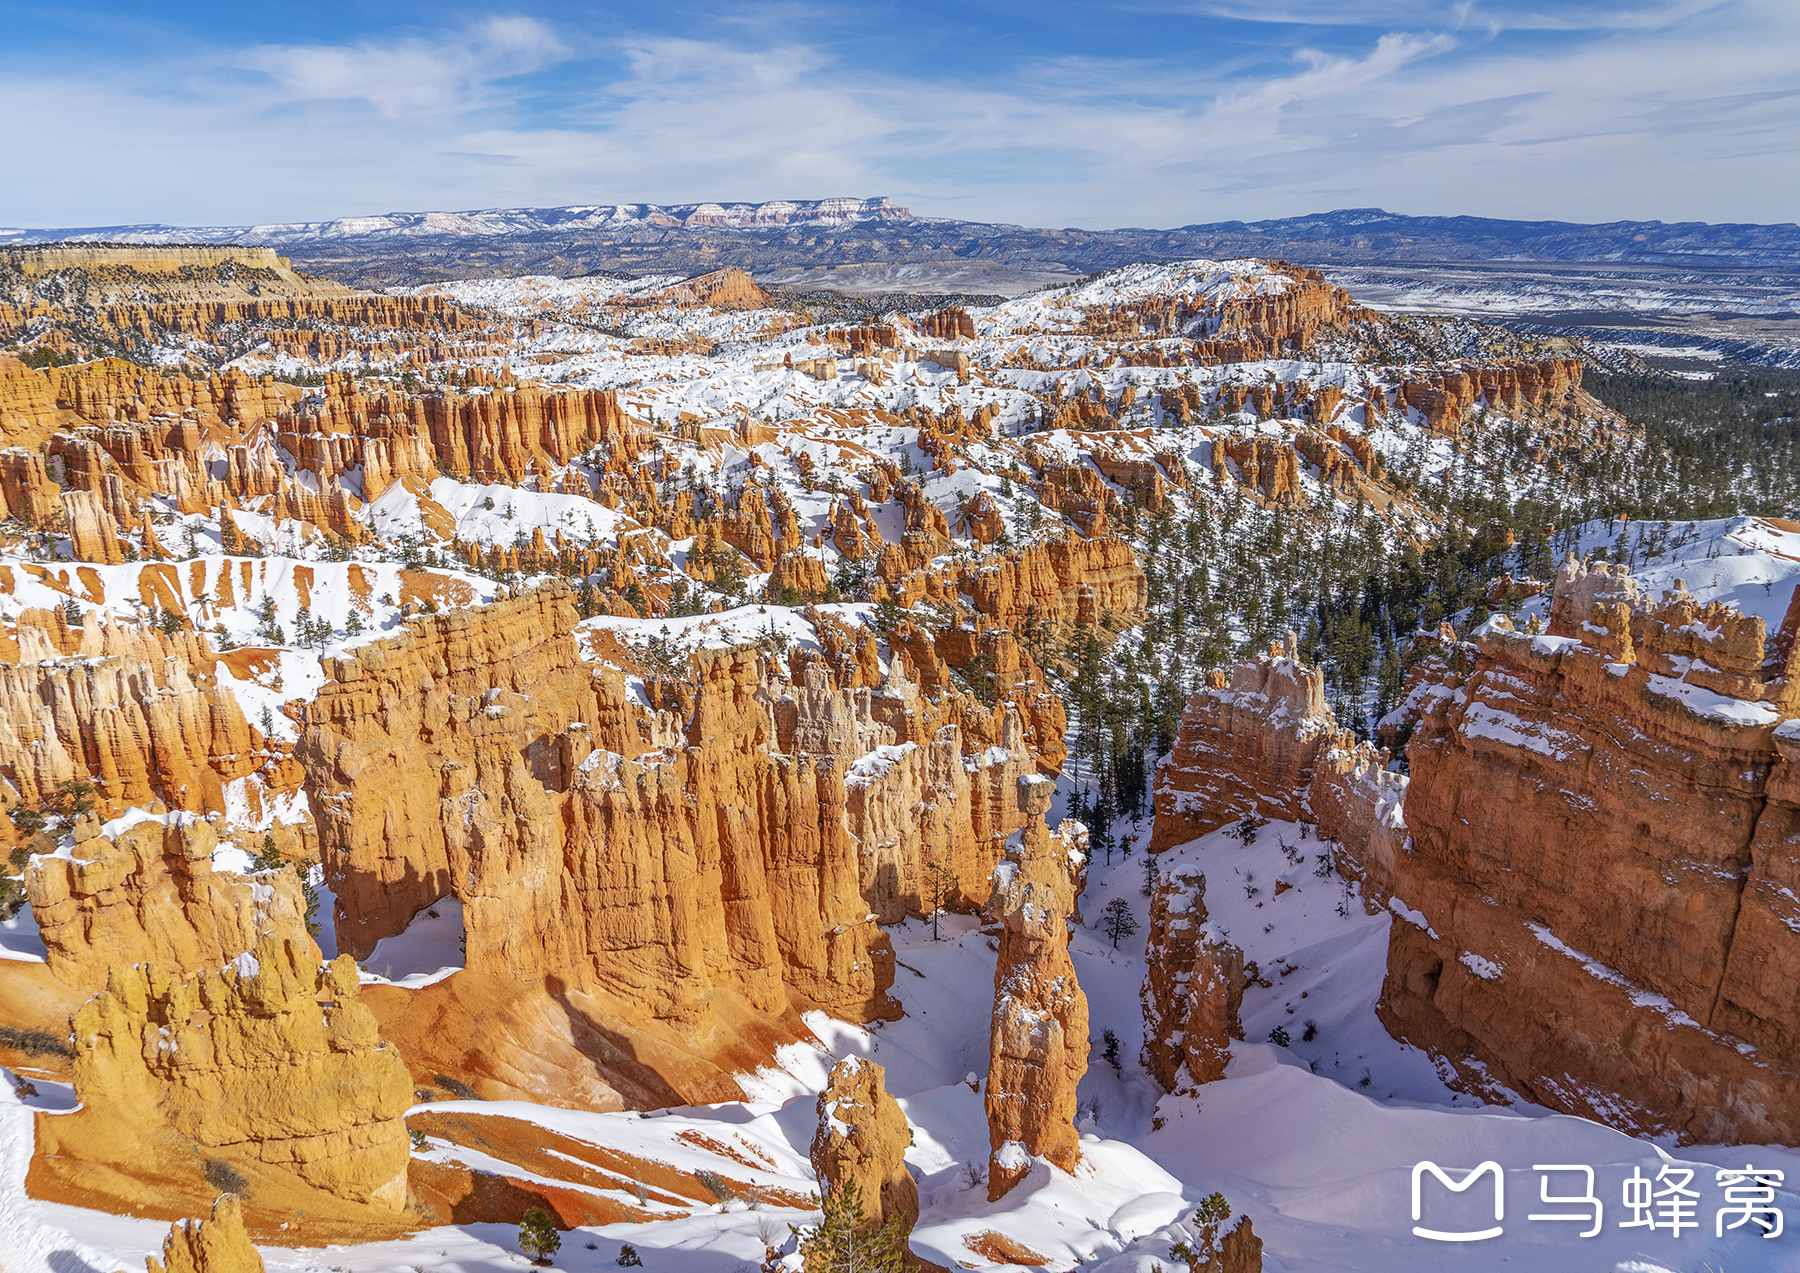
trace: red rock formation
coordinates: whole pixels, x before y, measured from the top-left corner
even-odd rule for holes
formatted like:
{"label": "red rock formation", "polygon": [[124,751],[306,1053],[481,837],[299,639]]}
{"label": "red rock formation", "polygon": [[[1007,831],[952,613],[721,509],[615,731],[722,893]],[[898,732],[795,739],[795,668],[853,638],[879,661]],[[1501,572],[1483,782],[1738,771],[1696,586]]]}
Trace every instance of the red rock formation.
{"label": "red rock formation", "polygon": [[177,1220],[164,1242],[161,1261],[154,1256],[147,1257],[147,1273],[264,1273],[263,1261],[245,1230],[240,1200],[236,1194],[226,1193],[215,1199],[209,1220]]}
{"label": "red rock formation", "polygon": [[216,658],[204,638],[186,630],[170,637],[150,627],[134,628],[90,618],[79,639],[63,638],[73,659],[64,660],[53,633],[27,611],[17,628],[18,662],[0,665],[0,771],[27,805],[38,807],[57,784],[75,777],[96,780],[101,807],[112,813],[154,802],[196,813],[225,813],[225,785],[258,772],[268,790],[293,790],[299,779],[246,721],[235,698],[213,679]]}
{"label": "red rock formation", "polygon": [[1008,552],[1005,556],[962,567],[956,585],[977,611],[1012,629],[1033,622],[1093,625],[1109,611],[1122,623],[1131,624],[1146,606],[1147,590],[1144,574],[1129,544],[1114,538],[1084,539],[1069,537]]}
{"label": "red rock formation", "polygon": [[852,1057],[837,1062],[817,1100],[817,1125],[810,1147],[810,1161],[822,1185],[831,1190],[853,1182],[860,1192],[865,1217],[875,1227],[896,1216],[903,1218],[902,1241],[917,1220],[920,1211],[917,1186],[907,1168],[903,1154],[914,1140],[906,1116],[886,1090],[883,1066],[862,1058]]}
{"label": "red rock formation", "polygon": [[43,454],[21,448],[10,448],[0,453],[0,502],[4,503],[7,514],[17,517],[28,526],[47,528],[56,524],[62,515],[62,489],[48,477]]}
{"label": "red rock formation", "polygon": [[[1766,680],[1760,620],[1695,627],[1693,598],[1675,591],[1655,605],[1602,600],[1580,616],[1588,591],[1636,595],[1621,576],[1564,568],[1555,605],[1581,623],[1584,640],[1516,634],[1499,618],[1474,637],[1480,660],[1453,693],[1438,700],[1408,748],[1413,772],[1401,812],[1392,811],[1396,785],[1368,787],[1369,764],[1352,753],[1342,767],[1364,787],[1361,804],[1387,795],[1390,811],[1365,842],[1354,825],[1339,829],[1346,869],[1364,877],[1366,896],[1397,911],[1381,1010],[1392,1032],[1455,1063],[1471,1086],[1497,1085],[1629,1129],[1696,1140],[1785,1141],[1800,1127],[1800,1053],[1793,1002],[1769,991],[1800,964],[1795,905],[1778,882],[1793,875],[1784,751],[1792,670],[1778,658]],[[1722,668],[1682,652],[1703,641]]]}
{"label": "red rock formation", "polygon": [[119,538],[117,523],[100,496],[92,491],[76,490],[62,493],[61,500],[64,522],[70,536],[71,554],[74,560],[115,564],[126,560]]}
{"label": "red rock formation", "polygon": [[1399,392],[1401,402],[1418,410],[1432,429],[1453,432],[1477,402],[1485,399],[1496,407],[1515,411],[1523,408],[1542,409],[1558,402],[1580,387],[1582,366],[1580,359],[1552,359],[1537,361],[1505,361],[1493,364],[1464,364],[1420,380],[1403,380]]}
{"label": "red rock formation", "polygon": [[975,339],[976,330],[973,318],[960,306],[951,306],[920,318],[917,323],[917,331],[920,336],[930,339]]}
{"label": "red rock formation", "polygon": [[700,651],[697,704],[685,731],[669,717],[641,717],[628,706],[622,679],[582,664],[570,633],[576,620],[568,587],[552,584],[511,602],[412,622],[406,635],[358,648],[358,658],[328,661],[330,679],[307,713],[301,748],[328,873],[339,901],[339,942],[360,953],[446,893],[463,901],[469,968],[527,984],[551,977],[610,996],[623,1012],[668,1019],[696,1032],[710,1029],[714,991],[732,991],[759,1012],[780,1011],[790,991],[805,1002],[860,1020],[886,1012],[885,938],[865,919],[855,848],[844,825],[844,776],[833,758],[778,755],[764,660],[751,650]]}
{"label": "red rock formation", "polygon": [[1297,662],[1292,632],[1284,646],[1234,668],[1228,684],[1223,673],[1214,673],[1208,687],[1190,697],[1182,715],[1175,748],[1168,763],[1159,768],[1154,785],[1155,819],[1149,850],[1156,853],[1248,817],[1300,820],[1304,817],[1304,799],[1319,748],[1337,724],[1324,700],[1323,672]]}
{"label": "red rock formation", "polygon": [[769,308],[777,305],[775,298],[756,285],[749,274],[739,268],[727,268],[694,277],[672,287],[655,292],[635,295],[624,302],[635,306],[654,307],[673,305],[684,307],[704,307],[727,310]]}
{"label": "red rock formation", "polygon": [[1074,914],[1078,890],[1071,860],[1072,840],[1060,830],[1053,836],[1041,821],[1050,804],[1051,784],[1042,778],[1021,778],[1016,796],[1027,821],[1018,848],[994,873],[994,890],[983,913],[1001,928],[990,1039],[990,1062],[985,1099],[990,1135],[989,1200],[998,1201],[1030,1171],[1031,1157],[1042,1156],[1067,1172],[1080,1158],[1079,1138],[1073,1126],[1077,1086],[1086,1069],[1089,1051],[1087,1003],[1068,953],[1069,917]]}
{"label": "red rock formation", "polygon": [[23,442],[33,442],[44,433],[55,427],[57,420],[56,404],[49,376],[26,366],[12,356],[0,355],[0,443],[10,446]]}
{"label": "red rock formation", "polygon": [[1162,875],[1151,901],[1146,948],[1146,974],[1139,993],[1145,1022],[1142,1064],[1167,1091],[1178,1091],[1224,1078],[1231,1040],[1244,1038],[1239,1013],[1246,983],[1243,953],[1207,922],[1204,875],[1192,864],[1181,864]]}
{"label": "red rock formation", "polygon": [[792,551],[777,558],[771,567],[768,581],[764,590],[765,599],[782,605],[786,597],[790,603],[795,597],[806,600],[821,601],[832,584],[821,559]]}
{"label": "red rock formation", "polygon": [[1293,446],[1272,438],[1258,436],[1243,438],[1230,438],[1215,443],[1214,469],[1223,469],[1221,451],[1237,463],[1244,484],[1268,499],[1280,501],[1292,499],[1298,489],[1299,455]]}

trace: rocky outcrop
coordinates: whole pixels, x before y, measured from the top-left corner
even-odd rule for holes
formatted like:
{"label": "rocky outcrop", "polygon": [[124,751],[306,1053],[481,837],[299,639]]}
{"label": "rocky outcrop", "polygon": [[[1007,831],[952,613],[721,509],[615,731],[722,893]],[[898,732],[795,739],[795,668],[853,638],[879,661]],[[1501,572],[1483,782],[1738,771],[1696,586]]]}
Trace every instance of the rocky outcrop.
{"label": "rocky outcrop", "polygon": [[821,1185],[830,1191],[853,1181],[861,1194],[865,1217],[875,1227],[896,1216],[903,1218],[902,1240],[919,1216],[918,1188],[907,1168],[904,1155],[913,1138],[908,1121],[895,1099],[886,1092],[883,1067],[864,1058],[852,1057],[837,1062],[817,1100],[817,1127],[810,1146],[810,1160]]}
{"label": "rocky outcrop", "polygon": [[1079,1138],[1073,1125],[1077,1088],[1089,1060],[1088,1007],[1069,955],[1069,919],[1075,912],[1077,894],[1071,840],[1062,827],[1052,836],[1041,821],[1049,806],[1053,784],[1042,778],[1021,778],[1017,787],[1019,805],[1028,819],[1018,846],[997,869],[984,915],[1001,929],[990,1037],[990,1061],[985,1098],[991,1146],[988,1181],[990,1202],[1002,1197],[1029,1172],[1032,1157],[1043,1157],[1067,1172],[1080,1158]]}
{"label": "rocky outcrop", "polygon": [[1704,1141],[1787,1141],[1800,1129],[1800,1028],[1791,996],[1773,990],[1800,970],[1800,913],[1789,891],[1797,853],[1788,776],[1793,654],[1765,641],[1761,620],[1701,608],[1679,587],[1651,603],[1625,575],[1569,564],[1559,576],[1553,612],[1581,638],[1519,634],[1498,617],[1473,636],[1478,661],[1425,717],[1409,748],[1412,777],[1401,808],[1367,756],[1349,752],[1343,770],[1366,804],[1386,798],[1390,808],[1364,840],[1354,826],[1339,830],[1346,870],[1363,876],[1365,897],[1396,911],[1380,1012],[1392,1032],[1452,1062],[1472,1088],[1511,1088],[1543,1103],[1640,1132]]}
{"label": "rocky outcrop", "polygon": [[63,517],[70,539],[73,560],[114,564],[125,561],[124,551],[119,539],[117,523],[99,494],[91,491],[80,490],[65,492],[61,496]]}
{"label": "rocky outcrop", "polygon": [[1193,864],[1181,864],[1162,875],[1151,901],[1145,956],[1147,970],[1139,993],[1145,1022],[1142,1064],[1166,1090],[1173,1092],[1224,1078],[1231,1041],[1245,1038],[1239,1015],[1246,982],[1243,953],[1207,920],[1204,874]]}
{"label": "rocky outcrop", "polygon": [[1109,612],[1122,624],[1134,622],[1146,606],[1147,588],[1144,573],[1129,543],[1115,538],[1082,539],[1071,536],[1007,553],[1004,557],[964,567],[956,583],[975,610],[1010,628],[1035,621],[1063,624],[1096,624]]}
{"label": "rocky outcrop", "polygon": [[100,834],[94,818],[79,818],[69,853],[34,857],[25,873],[26,893],[45,944],[50,970],[66,985],[92,991],[104,985],[112,962],[155,963],[179,975],[221,965],[254,948],[266,936],[303,945],[308,942],[305,903],[296,873],[283,868],[246,875],[213,869],[211,856],[219,841],[214,824],[190,816],[174,815],[166,819],[139,821],[112,839]]}
{"label": "rocky outcrop", "polygon": [[559,583],[489,607],[412,621],[405,635],[358,648],[356,657],[328,661],[329,680],[308,711],[299,754],[306,768],[328,876],[337,895],[340,947],[362,954],[439,896],[462,901],[469,969],[528,984],[550,977],[607,995],[618,1010],[669,1020],[702,1034],[711,1029],[714,992],[730,990],[761,1012],[781,1012],[794,993],[802,1002],[859,1020],[887,1012],[885,943],[859,894],[857,853],[846,826],[844,772],[833,755],[779,754],[769,681],[773,666],[752,648],[699,651],[694,712],[687,722],[629,707],[622,676],[582,662],[571,634],[576,620],[570,590]]}
{"label": "rocky outcrop", "polygon": [[1303,820],[1305,798],[1320,747],[1337,725],[1324,698],[1324,673],[1297,661],[1294,634],[1289,632],[1283,645],[1234,668],[1229,679],[1219,672],[1212,673],[1207,687],[1188,698],[1170,761],[1159,768],[1154,786],[1155,820],[1149,849],[1158,852],[1248,817]]}
{"label": "rocky outcrop", "polygon": [[1453,431],[1479,401],[1504,410],[1541,409],[1559,402],[1581,386],[1581,360],[1554,358],[1542,360],[1504,360],[1487,364],[1467,364],[1436,373],[1426,379],[1402,381],[1399,392],[1400,402],[1419,411],[1431,429]]}
{"label": "rocky outcrop", "polygon": [[1244,1215],[1233,1228],[1219,1241],[1217,1254],[1193,1267],[1193,1273],[1263,1273],[1263,1242],[1254,1232],[1250,1218]]}
{"label": "rocky outcrop", "polygon": [[217,1197],[208,1220],[177,1220],[164,1241],[162,1259],[147,1257],[147,1273],[263,1273],[264,1263],[245,1229],[240,1200],[236,1194],[226,1193]]}
{"label": "rocky outcrop", "polygon": [[39,807],[58,784],[74,778],[94,781],[101,809],[113,814],[131,806],[161,806],[201,814],[226,812],[226,785],[257,773],[268,790],[293,790],[299,776],[245,719],[236,699],[214,679],[216,658],[205,638],[185,629],[169,636],[156,629],[90,619],[77,639],[58,636],[71,630],[42,611],[23,614],[13,637],[18,659],[0,666],[0,773],[25,805]]}
{"label": "rocky outcrop", "polygon": [[155,964],[112,966],[106,990],[81,1007],[73,1022],[75,1088],[84,1108],[65,1125],[39,1118],[40,1151],[53,1155],[57,1144],[79,1142],[82,1120],[138,1128],[168,1127],[213,1156],[288,1172],[334,1196],[395,1212],[405,1205],[409,1142],[402,1116],[412,1101],[412,1084],[396,1052],[378,1039],[375,1020],[357,1000],[358,970],[348,955],[323,965],[313,943],[269,938],[219,971],[205,971],[178,982]]}

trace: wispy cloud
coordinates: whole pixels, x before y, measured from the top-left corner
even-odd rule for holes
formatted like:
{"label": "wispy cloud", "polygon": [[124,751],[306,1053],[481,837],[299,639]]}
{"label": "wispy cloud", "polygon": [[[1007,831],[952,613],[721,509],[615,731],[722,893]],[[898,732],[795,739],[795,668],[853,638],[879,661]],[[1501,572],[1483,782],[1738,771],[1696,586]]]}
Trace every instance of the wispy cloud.
{"label": "wispy cloud", "polygon": [[495,17],[454,35],[386,43],[362,42],[350,45],[268,45],[248,48],[240,58],[227,58],[227,63],[266,76],[271,92],[260,96],[275,103],[364,102],[384,118],[395,119],[446,111],[464,112],[498,104],[495,85],[569,56],[569,50],[546,25],[530,17]]}

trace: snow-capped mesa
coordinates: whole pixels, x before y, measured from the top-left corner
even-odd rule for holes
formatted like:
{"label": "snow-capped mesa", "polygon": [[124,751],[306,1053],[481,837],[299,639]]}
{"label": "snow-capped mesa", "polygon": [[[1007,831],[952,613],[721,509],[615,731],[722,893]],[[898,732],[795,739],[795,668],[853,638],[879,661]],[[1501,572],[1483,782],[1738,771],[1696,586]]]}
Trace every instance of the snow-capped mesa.
{"label": "snow-capped mesa", "polygon": [[[1316,270],[1261,258],[1140,263],[1006,297],[796,295],[735,269],[458,278],[371,291],[311,275],[268,248],[114,240],[0,251],[0,1067],[0,1224],[7,1272],[562,1268],[821,1273],[857,1268],[1176,1270],[1791,1270],[1800,1212],[1799,968],[1800,548],[1790,382],[1720,362],[1712,380],[1661,377],[1638,354],[1451,317],[1383,315]],[[307,227],[317,237],[556,233],[559,226],[759,227],[905,218],[884,199],[426,214]]]}

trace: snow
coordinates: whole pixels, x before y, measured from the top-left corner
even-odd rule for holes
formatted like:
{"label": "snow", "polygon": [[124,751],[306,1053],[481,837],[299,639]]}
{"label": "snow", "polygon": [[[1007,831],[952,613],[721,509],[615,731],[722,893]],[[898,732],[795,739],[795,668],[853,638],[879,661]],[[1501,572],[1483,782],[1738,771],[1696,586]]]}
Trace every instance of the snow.
{"label": "snow", "polygon": [[21,907],[10,919],[0,920],[0,960],[42,963],[47,962],[47,948],[42,939],[31,908],[28,904]]}
{"label": "snow", "polygon": [[461,901],[447,896],[418,911],[400,934],[379,940],[370,955],[360,965],[363,983],[387,984],[409,989],[421,988],[452,976],[465,967],[463,909]]}
{"label": "snow", "polygon": [[1649,674],[1647,678],[1649,688],[1653,693],[1676,700],[1700,716],[1748,727],[1773,726],[1780,720],[1780,712],[1774,704],[1748,701],[1723,695],[1711,690],[1666,676]]}

